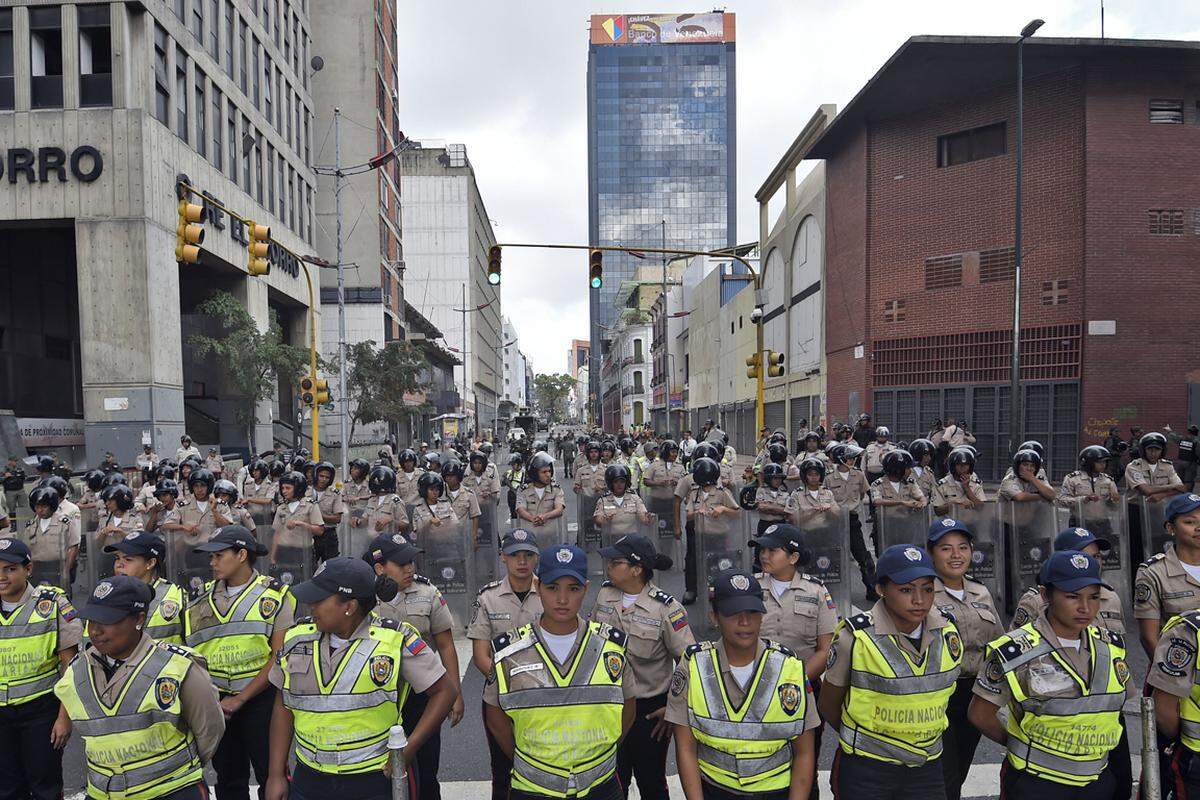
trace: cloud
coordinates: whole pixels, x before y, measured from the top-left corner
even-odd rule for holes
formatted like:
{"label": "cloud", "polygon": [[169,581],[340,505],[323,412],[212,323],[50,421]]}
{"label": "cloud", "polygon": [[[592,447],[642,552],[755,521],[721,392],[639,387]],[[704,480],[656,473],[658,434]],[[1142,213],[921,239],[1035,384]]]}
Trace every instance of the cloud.
{"label": "cloud", "polygon": [[[634,4],[569,0],[510,2],[398,0],[400,126],[409,136],[465,143],[499,241],[587,242],[586,66],[588,14],[663,10]],[[1041,36],[1099,36],[1099,0],[1016,0],[987,4],[945,0],[819,2],[815,0],[729,0],[725,9],[737,13],[738,241],[758,239],[758,207],[753,194],[818,106],[832,101],[842,108],[909,35],[1014,35],[1034,16],[1047,20]],[[511,249],[505,252],[502,291],[503,313],[510,317],[537,372],[563,372],[571,339],[589,335],[586,253]],[[1200,37],[1200,6],[1189,0],[1105,0],[1107,36],[1176,39]],[[708,10],[708,5],[676,2],[674,10]]]}

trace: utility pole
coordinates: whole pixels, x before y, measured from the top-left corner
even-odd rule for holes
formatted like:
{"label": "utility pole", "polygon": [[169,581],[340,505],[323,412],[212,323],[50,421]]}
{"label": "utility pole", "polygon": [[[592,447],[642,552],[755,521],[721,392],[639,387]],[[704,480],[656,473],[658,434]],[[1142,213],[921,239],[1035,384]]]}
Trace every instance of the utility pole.
{"label": "utility pole", "polygon": [[462,309],[461,313],[462,321],[462,339],[463,373],[462,412],[463,418],[461,423],[465,428],[466,420],[466,399],[468,355],[467,350],[467,300],[466,283],[462,283]]}
{"label": "utility pole", "polygon": [[340,108],[335,107],[334,112],[335,158],[335,187],[337,286],[339,336],[338,340],[339,378],[338,399],[340,406],[341,473],[343,481],[348,480],[348,452],[350,445],[348,438],[348,419],[349,403],[347,393],[347,371],[345,298],[343,244],[343,214],[340,194],[342,187],[342,178],[340,152]]}

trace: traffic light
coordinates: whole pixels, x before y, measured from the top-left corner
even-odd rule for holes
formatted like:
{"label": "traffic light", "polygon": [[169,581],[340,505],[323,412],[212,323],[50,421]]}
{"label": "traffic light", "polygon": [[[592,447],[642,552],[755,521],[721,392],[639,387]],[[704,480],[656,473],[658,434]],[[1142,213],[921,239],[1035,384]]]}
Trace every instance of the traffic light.
{"label": "traffic light", "polygon": [[261,225],[251,220],[247,220],[245,224],[248,236],[248,242],[247,247],[249,256],[247,268],[250,275],[265,275],[270,273],[270,265],[268,259],[269,252],[270,230],[269,226]]}
{"label": "traffic light", "polygon": [[599,250],[591,250],[589,256],[589,265],[590,287],[594,289],[598,289],[602,286],[603,280],[602,272],[603,270],[603,252]]}
{"label": "traffic light", "polygon": [[784,375],[784,362],[785,358],[783,353],[768,350],[766,355],[767,361],[767,376],[772,377],[779,377]]}
{"label": "traffic light", "polygon": [[488,282],[492,285],[499,285],[501,281],[501,260],[502,254],[500,245],[492,245],[489,251],[488,274]]}
{"label": "traffic light", "polygon": [[177,262],[188,263],[197,263],[200,258],[200,245],[204,242],[205,231],[202,223],[206,220],[206,212],[203,206],[188,202],[186,197],[179,201],[178,210],[176,257]]}
{"label": "traffic light", "polygon": [[306,376],[301,381],[300,385],[302,402],[306,405],[312,407],[328,404],[331,400],[327,381],[313,376]]}
{"label": "traffic light", "polygon": [[746,362],[747,368],[746,372],[747,378],[754,380],[759,379],[759,372],[762,362],[761,353],[756,353],[751,356],[746,358]]}

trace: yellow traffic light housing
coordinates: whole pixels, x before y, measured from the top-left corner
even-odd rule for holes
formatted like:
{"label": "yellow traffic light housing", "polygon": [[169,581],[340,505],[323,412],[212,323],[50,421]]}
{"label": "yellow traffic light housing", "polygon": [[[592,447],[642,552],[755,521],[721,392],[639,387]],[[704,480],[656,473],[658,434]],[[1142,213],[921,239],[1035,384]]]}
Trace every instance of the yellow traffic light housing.
{"label": "yellow traffic light housing", "polygon": [[590,287],[594,289],[600,289],[603,283],[603,252],[599,250],[591,250],[589,254],[589,279]]}
{"label": "yellow traffic light housing", "polygon": [[319,406],[328,404],[331,400],[327,381],[313,376],[305,376],[300,383],[302,403],[309,406]]}
{"label": "yellow traffic light housing", "polygon": [[175,252],[177,262],[186,263],[197,263],[200,258],[200,245],[204,242],[205,231],[202,223],[206,221],[206,212],[203,206],[190,202],[185,197],[178,202],[177,242]]}
{"label": "yellow traffic light housing", "polygon": [[488,282],[492,285],[499,285],[501,281],[501,260],[502,254],[500,245],[492,245],[489,251],[488,274]]}
{"label": "yellow traffic light housing", "polygon": [[270,264],[268,259],[271,233],[269,226],[261,225],[251,220],[247,220],[245,224],[248,237],[248,258],[247,269],[250,275],[259,276],[269,274],[270,270]]}
{"label": "yellow traffic light housing", "polygon": [[783,353],[772,351],[767,351],[767,376],[772,377],[779,377],[783,376],[785,372],[784,365],[785,357]]}
{"label": "yellow traffic light housing", "polygon": [[761,353],[756,353],[751,356],[746,358],[745,362],[747,366],[746,374],[748,379],[756,380],[759,376],[759,372],[762,362]]}

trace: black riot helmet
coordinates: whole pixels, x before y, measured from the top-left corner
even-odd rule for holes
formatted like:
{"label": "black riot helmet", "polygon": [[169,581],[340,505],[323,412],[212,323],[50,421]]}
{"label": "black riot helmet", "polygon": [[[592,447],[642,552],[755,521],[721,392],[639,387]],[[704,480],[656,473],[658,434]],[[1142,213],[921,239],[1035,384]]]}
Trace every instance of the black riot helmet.
{"label": "black riot helmet", "polygon": [[607,452],[610,458],[615,455],[616,451],[614,443],[610,440],[604,440],[601,444],[601,458],[603,459],[605,453]]}
{"label": "black riot helmet", "polygon": [[396,487],[396,476],[394,471],[389,467],[380,465],[372,468],[369,473],[368,478],[368,487],[373,495],[382,495],[394,492]]}
{"label": "black riot helmet", "polygon": [[548,454],[544,452],[536,452],[530,459],[528,465],[528,472],[527,479],[533,482],[539,482],[541,478],[540,474],[543,469],[548,468],[553,469],[554,459]]}
{"label": "black riot helmet", "polygon": [[154,472],[155,482],[165,479],[169,479],[174,480],[177,474],[176,467],[169,462],[161,462],[156,468]]}
{"label": "black riot helmet", "polygon": [[806,478],[808,473],[812,471],[818,472],[821,480],[824,480],[826,473],[825,463],[820,458],[810,457],[802,460],[798,466],[802,478]]}
{"label": "black riot helmet", "polygon": [[[476,450],[471,452],[468,462],[473,472],[477,464],[479,465],[478,473],[482,473],[488,465],[489,458],[487,454],[481,450]],[[443,474],[446,472],[443,468]]]}
{"label": "black riot helmet", "polygon": [[782,444],[773,443],[766,446],[766,453],[768,461],[773,464],[782,464],[787,461],[788,453],[786,446]]}
{"label": "black riot helmet", "polygon": [[276,479],[276,480],[281,477],[288,471],[286,462],[280,461],[273,461],[270,466],[269,474],[271,478]]}
{"label": "black riot helmet", "polygon": [[1078,462],[1081,468],[1086,472],[1092,474],[1094,465],[1099,462],[1108,460],[1112,457],[1110,451],[1105,447],[1098,445],[1092,445],[1082,449],[1079,454],[1078,458]]}
{"label": "black riot helmet", "polygon": [[1160,457],[1166,456],[1167,448],[1167,439],[1162,433],[1156,432],[1150,432],[1143,435],[1138,441],[1138,451],[1141,457],[1145,458],[1147,448],[1156,447],[1160,449]]}
{"label": "black riot helmet", "polygon": [[1014,474],[1019,476],[1019,468],[1021,463],[1032,463],[1035,472],[1041,469],[1043,462],[1043,458],[1036,450],[1030,449],[1021,449],[1014,454],[1012,460],[1012,469]]}
{"label": "black riot helmet", "polygon": [[665,461],[668,459],[668,455],[672,454],[677,455],[679,452],[679,447],[676,441],[670,439],[666,439],[661,442],[659,453],[661,459]]}
{"label": "black riot helmet", "polygon": [[714,460],[710,458],[705,457],[696,459],[692,463],[692,474],[694,482],[697,486],[704,486],[715,485],[719,482],[721,475],[720,465]]}
{"label": "black riot helmet", "polygon": [[260,482],[266,479],[269,475],[270,468],[266,461],[260,459],[253,462],[248,470],[249,474],[256,482]]}
{"label": "black riot helmet", "polygon": [[703,458],[707,458],[719,463],[723,455],[714,445],[708,442],[697,444],[692,453],[693,462]]}
{"label": "black riot helmet", "polygon": [[217,498],[224,496],[228,498],[227,502],[231,504],[237,501],[239,494],[237,487],[232,481],[225,479],[220,479],[214,484],[213,491],[213,496]]}
{"label": "black riot helmet", "polygon": [[326,461],[322,461],[313,466],[313,482],[315,487],[316,481],[316,477],[323,471],[328,472],[329,476],[329,482],[328,486],[332,486],[336,478],[336,467],[330,462]]}
{"label": "black riot helmet", "polygon": [[445,483],[441,475],[435,472],[425,472],[417,479],[417,485],[419,496],[422,501],[426,501],[427,493],[430,488],[436,489],[439,497],[445,495]]}
{"label": "black riot helmet", "polygon": [[87,472],[84,476],[84,481],[88,488],[93,492],[97,492],[104,487],[105,472],[97,469],[94,469]]}
{"label": "black riot helmet", "polygon": [[110,472],[105,475],[103,482],[103,487],[110,487],[116,485],[129,485],[123,473],[119,472]]}
{"label": "black riot helmet", "polygon": [[483,453],[489,458],[490,458],[494,451],[494,447],[492,443],[484,441],[480,446],[479,450]]}
{"label": "black riot helmet", "polygon": [[446,461],[441,470],[442,477],[451,476],[455,476],[461,481],[465,476],[465,468],[461,461],[452,458]]}
{"label": "black riot helmet", "polygon": [[766,445],[775,444],[780,444],[786,447],[787,443],[787,436],[783,433],[778,431],[772,434],[771,434],[767,441]]}
{"label": "black riot helmet", "polygon": [[631,486],[632,478],[631,473],[628,467],[622,464],[612,464],[607,467],[604,474],[605,483],[610,492],[615,492],[614,483],[618,480],[624,480],[627,492]]}
{"label": "black riot helmet", "polygon": [[197,484],[204,484],[211,495],[216,479],[214,475],[208,468],[200,468],[195,470],[188,476],[187,485],[190,491]]}
{"label": "black riot helmet", "polygon": [[1035,440],[1027,440],[1019,445],[1017,449],[1018,451],[1025,450],[1032,450],[1037,453],[1040,458],[1044,461],[1045,457],[1045,448],[1041,443]]}
{"label": "black riot helmet", "polygon": [[293,486],[292,501],[299,500],[303,498],[308,488],[308,480],[303,474],[297,471],[291,471],[280,478],[279,483],[280,488],[286,485]]}
{"label": "black riot helmet", "polygon": [[898,480],[904,477],[907,472],[913,465],[913,459],[911,454],[905,450],[894,450],[885,454],[882,460],[882,464],[885,475],[893,480]]}
{"label": "black riot helmet", "polygon": [[936,446],[930,439],[924,438],[919,438],[912,441],[907,448],[914,460],[918,463],[926,455],[933,457],[936,453]]}
{"label": "black riot helmet", "polygon": [[45,485],[39,485],[30,492],[28,500],[30,509],[36,511],[36,506],[40,504],[47,505],[53,511],[57,511],[60,505],[62,499],[58,492],[52,487]]}
{"label": "black riot helmet", "polygon": [[633,439],[629,437],[622,437],[618,443],[619,448],[626,456],[632,453],[635,447],[635,443]]}
{"label": "black riot helmet", "polygon": [[414,469],[418,461],[416,451],[410,448],[406,448],[400,452],[400,453],[396,462],[403,468],[407,462],[412,462]]}
{"label": "black riot helmet", "polygon": [[947,457],[947,469],[952,476],[956,475],[956,467],[960,464],[967,464],[973,473],[976,463],[976,456],[973,450],[965,447],[957,447]]}
{"label": "black riot helmet", "polygon": [[602,455],[602,447],[599,441],[594,440],[590,440],[586,443],[585,452],[589,458],[592,451],[596,452],[598,458]]}
{"label": "black riot helmet", "polygon": [[179,498],[179,492],[178,485],[174,479],[164,478],[157,483],[154,488],[154,497],[157,498],[164,495],[169,495],[176,498]]}
{"label": "black riot helmet", "polygon": [[129,486],[122,484],[115,484],[104,490],[106,494],[105,502],[112,501],[114,502],[118,511],[123,512],[127,512],[133,509],[134,503],[134,496],[132,490]]}
{"label": "black riot helmet", "polygon": [[370,470],[370,465],[365,459],[359,458],[355,458],[350,461],[348,465],[350,476],[352,480],[360,481],[366,477]]}
{"label": "black riot helmet", "polygon": [[69,483],[63,478],[57,475],[53,475],[42,480],[39,485],[51,488],[58,493],[60,500],[69,500],[72,495],[71,489]]}
{"label": "black riot helmet", "polygon": [[762,471],[763,480],[766,485],[773,488],[778,485],[774,482],[777,480],[781,482],[784,480],[786,471],[782,464],[772,462],[763,466]]}

